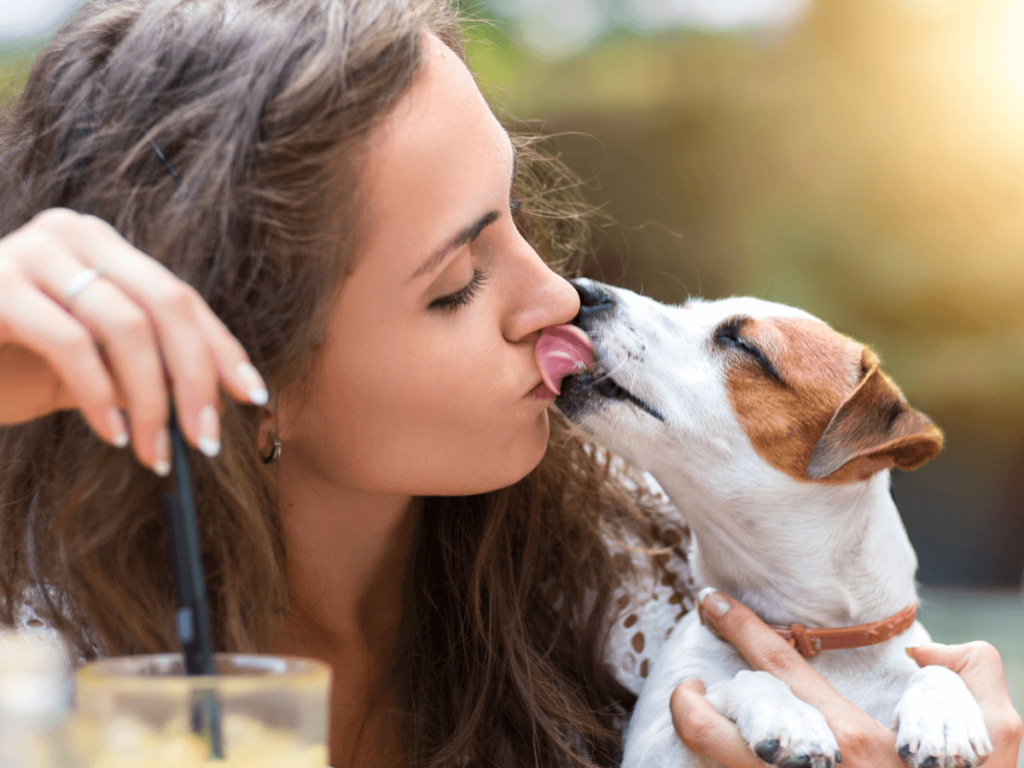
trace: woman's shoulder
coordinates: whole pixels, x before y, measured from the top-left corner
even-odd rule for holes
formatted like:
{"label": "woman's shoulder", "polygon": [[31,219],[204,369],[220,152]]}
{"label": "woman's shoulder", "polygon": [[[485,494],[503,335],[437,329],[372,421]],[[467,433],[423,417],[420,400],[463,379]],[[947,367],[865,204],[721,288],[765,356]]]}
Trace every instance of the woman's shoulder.
{"label": "woman's shoulder", "polygon": [[684,615],[693,608],[696,589],[689,562],[690,532],[683,515],[670,500],[653,476],[630,465],[619,457],[611,456],[608,462],[610,472],[614,472],[622,486],[635,495],[638,505],[647,511],[646,526],[650,542],[618,532],[605,538],[622,575],[622,582],[613,599],[612,622],[606,644],[606,659],[617,678],[628,689],[638,694],[661,646]]}

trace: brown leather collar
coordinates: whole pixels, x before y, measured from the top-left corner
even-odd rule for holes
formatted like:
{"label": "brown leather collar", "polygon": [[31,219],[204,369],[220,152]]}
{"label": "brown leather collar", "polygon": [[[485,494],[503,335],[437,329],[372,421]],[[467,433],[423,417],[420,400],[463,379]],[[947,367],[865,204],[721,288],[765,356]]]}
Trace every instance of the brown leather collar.
{"label": "brown leather collar", "polygon": [[[916,616],[916,604],[912,604],[900,612],[876,622],[845,627],[831,628],[806,628],[802,623],[793,623],[788,626],[776,625],[769,625],[805,657],[812,658],[820,651],[863,647],[883,642],[909,629],[914,623]],[[703,615],[698,604],[701,619],[703,624]]]}

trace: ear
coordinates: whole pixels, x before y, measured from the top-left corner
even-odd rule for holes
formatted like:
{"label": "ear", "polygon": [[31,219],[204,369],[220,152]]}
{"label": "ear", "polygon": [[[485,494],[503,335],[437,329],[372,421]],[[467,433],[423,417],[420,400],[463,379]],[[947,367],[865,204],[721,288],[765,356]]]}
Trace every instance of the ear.
{"label": "ear", "polygon": [[877,472],[894,466],[905,471],[916,469],[934,457],[942,449],[943,434],[925,415],[910,407],[897,386],[881,370],[878,359],[871,350],[865,347],[861,363],[864,376],[855,391],[839,406],[815,447],[807,469],[807,477],[813,480],[827,479],[842,482],[862,480]]}

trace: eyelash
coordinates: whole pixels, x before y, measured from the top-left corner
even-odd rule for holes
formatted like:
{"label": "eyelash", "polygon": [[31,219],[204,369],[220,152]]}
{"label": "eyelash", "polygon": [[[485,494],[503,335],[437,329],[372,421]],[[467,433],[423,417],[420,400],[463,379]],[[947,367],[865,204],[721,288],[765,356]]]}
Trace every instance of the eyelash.
{"label": "eyelash", "polygon": [[[430,307],[451,312],[469,303],[475,296],[480,287],[485,283],[487,275],[478,269],[474,269],[473,277],[467,285],[456,293],[441,297],[431,302]],[[516,215],[521,211],[522,201],[513,197],[510,201],[509,205],[512,216]]]}
{"label": "eyelash", "polygon": [[470,302],[474,297],[479,289],[484,283],[487,275],[478,269],[474,269],[473,277],[467,285],[456,293],[436,299],[430,305],[431,308],[435,308],[447,311],[454,311]]}

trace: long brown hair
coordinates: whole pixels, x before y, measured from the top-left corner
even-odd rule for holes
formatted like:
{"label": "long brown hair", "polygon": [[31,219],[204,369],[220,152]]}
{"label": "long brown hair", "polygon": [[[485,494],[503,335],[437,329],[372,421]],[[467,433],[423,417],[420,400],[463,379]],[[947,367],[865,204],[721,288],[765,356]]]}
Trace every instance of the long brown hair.
{"label": "long brown hair", "polygon": [[[359,191],[355,183],[369,134],[410,86],[422,65],[422,32],[431,30],[462,56],[459,22],[445,0],[94,0],[76,14],[39,54],[21,98],[6,113],[0,137],[0,236],[57,205],[97,216],[195,287],[246,348],[274,394],[301,376],[317,356],[330,294],[343,277],[358,234]],[[641,525],[633,498],[553,412],[551,442],[541,465],[514,486],[479,496],[426,499],[411,574],[403,644],[390,677],[403,692],[406,762],[417,765],[608,765],[620,749],[617,723],[633,702],[601,659],[616,579],[606,531]],[[174,601],[161,508],[162,481],[95,437],[77,413],[60,413],[0,432],[0,617],[9,624],[26,602],[70,639],[83,657],[174,650]],[[216,648],[235,651],[269,650],[276,617],[290,610],[290,596],[273,473],[257,471],[257,408],[225,402],[221,456],[192,462]],[[578,224],[579,201],[560,207],[539,189],[564,185],[566,171],[522,139],[519,195],[526,203],[518,225],[550,262],[565,271],[567,238]],[[163,166],[158,147],[182,182]]]}

